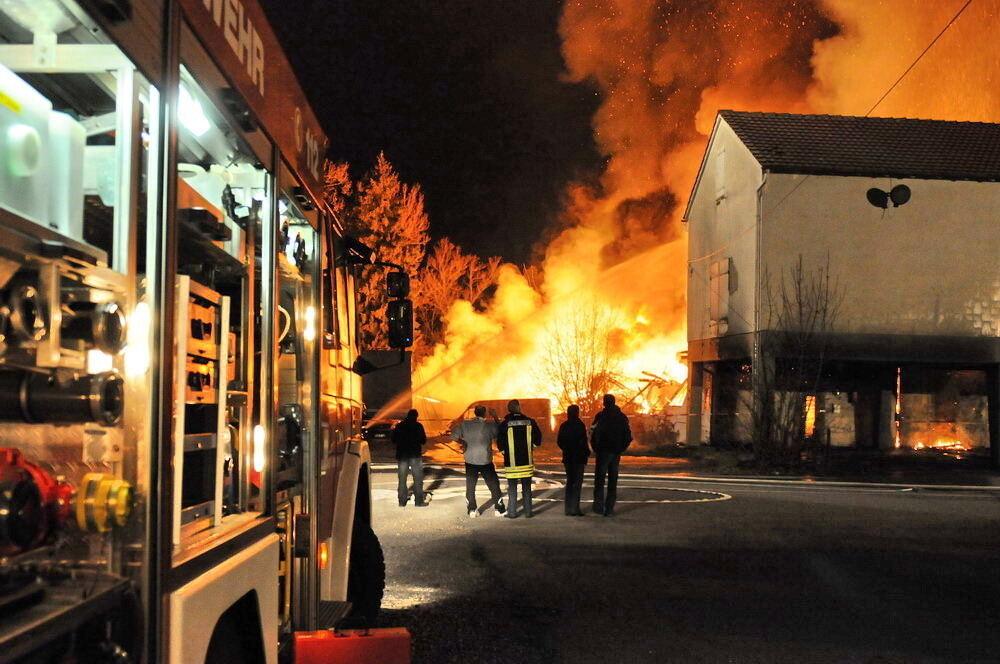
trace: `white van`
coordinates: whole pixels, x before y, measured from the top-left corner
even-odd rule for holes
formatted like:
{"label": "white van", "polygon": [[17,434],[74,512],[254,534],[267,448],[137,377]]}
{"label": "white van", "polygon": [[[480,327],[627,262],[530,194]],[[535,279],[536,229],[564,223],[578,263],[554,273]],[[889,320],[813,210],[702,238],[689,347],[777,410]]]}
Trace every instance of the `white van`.
{"label": "white van", "polygon": [[473,419],[475,415],[475,408],[479,406],[485,406],[487,410],[487,418],[494,417],[499,420],[503,419],[507,413],[507,405],[509,401],[516,398],[520,403],[522,413],[535,420],[542,431],[543,440],[552,439],[556,428],[556,424],[552,409],[550,400],[546,398],[524,398],[512,397],[505,399],[496,399],[480,400],[470,403],[460,416],[452,420],[446,432],[448,434],[466,419]]}

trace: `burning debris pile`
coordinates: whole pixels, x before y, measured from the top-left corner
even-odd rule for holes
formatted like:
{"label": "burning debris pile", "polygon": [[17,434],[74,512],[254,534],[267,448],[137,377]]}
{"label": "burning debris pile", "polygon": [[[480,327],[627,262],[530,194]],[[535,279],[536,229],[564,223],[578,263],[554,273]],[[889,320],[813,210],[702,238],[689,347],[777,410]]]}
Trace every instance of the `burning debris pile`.
{"label": "burning debris pile", "polygon": [[[637,409],[663,410],[662,387],[684,384],[686,367],[677,357],[686,347],[685,298],[688,256],[680,216],[718,109],[865,115],[954,13],[953,3],[928,3],[915,0],[766,0],[671,2],[655,0],[567,1],[560,25],[567,81],[594,86],[603,101],[593,120],[595,142],[608,159],[597,184],[568,186],[564,210],[544,249],[540,282],[530,281],[512,265],[501,266],[494,299],[482,310],[460,299],[447,312],[445,339],[414,372],[415,395],[443,402],[443,417],[455,414],[473,399],[547,395],[562,409],[572,401],[586,407],[604,391],[616,392],[625,400],[637,395]],[[995,44],[1000,18],[1000,0],[976,2],[921,65],[875,109],[875,115],[994,121],[1000,116],[1000,66],[990,48],[967,49],[965,43]]]}
{"label": "burning debris pile", "polygon": [[971,370],[955,370],[909,369],[902,372],[900,384],[899,412],[896,418],[896,448],[914,452],[923,456],[945,457],[961,459],[974,454],[986,454],[989,448],[986,385],[986,372]]}

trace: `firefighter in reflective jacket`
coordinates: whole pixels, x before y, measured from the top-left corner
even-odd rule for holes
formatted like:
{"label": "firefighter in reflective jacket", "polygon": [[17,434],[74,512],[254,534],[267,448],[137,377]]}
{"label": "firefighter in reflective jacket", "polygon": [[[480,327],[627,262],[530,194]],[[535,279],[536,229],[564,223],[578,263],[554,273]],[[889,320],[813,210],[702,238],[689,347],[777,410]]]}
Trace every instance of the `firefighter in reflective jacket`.
{"label": "firefighter in reflective jacket", "polygon": [[517,487],[520,482],[523,496],[525,518],[532,517],[531,480],[534,472],[533,459],[533,448],[541,444],[541,430],[533,419],[521,413],[519,400],[511,400],[508,404],[508,413],[498,428],[497,444],[503,454],[505,474],[508,482],[508,506],[506,517],[517,518]]}

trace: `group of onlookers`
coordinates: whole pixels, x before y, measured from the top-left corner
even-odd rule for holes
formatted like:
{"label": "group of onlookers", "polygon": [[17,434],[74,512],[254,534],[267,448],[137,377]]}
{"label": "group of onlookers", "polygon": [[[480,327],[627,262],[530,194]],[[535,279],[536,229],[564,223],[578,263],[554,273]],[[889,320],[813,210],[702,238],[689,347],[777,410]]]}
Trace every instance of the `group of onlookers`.
{"label": "group of onlookers", "polygon": [[[533,449],[542,444],[542,432],[536,421],[522,413],[519,400],[508,402],[508,412],[503,420],[487,420],[485,406],[475,407],[475,417],[464,421],[451,432],[451,437],[461,445],[465,463],[467,512],[472,519],[479,515],[475,492],[479,476],[483,477],[492,497],[495,516],[517,517],[517,494],[520,487],[524,516],[529,518],[533,516],[531,480],[534,474]],[[579,405],[571,405],[567,410],[567,420],[558,428],[557,443],[563,453],[562,460],[566,475],[565,514],[569,516],[583,516],[580,505],[584,472],[593,448],[595,455],[593,511],[608,518],[614,514],[620,457],[632,440],[628,418],[616,404],[614,396],[607,393],[603,399],[604,408],[595,415],[589,430],[581,418]],[[423,487],[422,448],[427,438],[415,410],[410,410],[406,417],[391,431],[398,464],[398,497],[401,508],[408,502],[407,476],[412,474],[415,506],[427,505]],[[493,444],[494,440],[503,456],[504,472],[508,487],[508,507],[504,503],[497,473],[493,463]]]}
{"label": "group of onlookers", "polygon": [[567,410],[567,420],[560,426],[557,437],[557,444],[563,452],[562,460],[566,474],[565,514],[575,516],[581,516],[580,503],[584,471],[592,448],[595,454],[593,511],[608,517],[613,516],[616,499],[620,458],[631,442],[632,436],[627,417],[616,404],[614,396],[607,393],[603,399],[604,408],[595,415],[589,430],[590,438],[588,448],[588,431],[579,414],[579,406],[571,405]]}

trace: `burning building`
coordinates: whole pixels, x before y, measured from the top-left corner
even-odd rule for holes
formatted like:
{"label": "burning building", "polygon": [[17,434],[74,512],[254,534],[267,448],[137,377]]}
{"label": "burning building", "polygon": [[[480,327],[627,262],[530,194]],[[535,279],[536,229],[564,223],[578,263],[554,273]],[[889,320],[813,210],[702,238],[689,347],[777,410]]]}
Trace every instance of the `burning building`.
{"label": "burning building", "polygon": [[[997,365],[996,351],[966,352],[964,344],[987,344],[997,328],[975,327],[996,290],[984,273],[995,269],[996,244],[986,223],[994,177],[912,170],[915,161],[940,164],[964,147],[923,145],[922,157],[904,164],[912,201],[883,211],[866,203],[866,189],[892,190],[885,169],[817,173],[811,155],[787,174],[758,160],[726,124],[727,140],[716,135],[686,224],[679,223],[719,108],[801,113],[863,113],[871,107],[886,115],[992,122],[1000,116],[1000,62],[994,49],[968,47],[1000,40],[1000,0],[979,0],[964,7],[913,0],[766,0],[663,2],[656,0],[579,0],[564,3],[559,25],[565,71],[562,80],[599,94],[600,105],[592,120],[595,147],[606,160],[603,170],[567,185],[563,205],[541,240],[532,279],[509,264],[501,268],[493,300],[481,307],[460,299],[444,316],[444,341],[414,367],[414,403],[432,417],[454,418],[473,400],[516,396],[549,397],[557,409],[606,388],[637,404],[640,412],[656,413],[688,374],[676,357],[685,349],[691,322],[692,358],[700,376],[720,368],[714,382],[746,379],[757,322],[755,308],[758,186],[769,208],[811,220],[809,233],[788,243],[849,242],[859,246],[848,262],[831,254],[830,266],[864,279],[879,273],[874,258],[896,265],[881,283],[865,282],[862,307],[858,292],[847,292],[837,324],[852,318],[850,339],[867,334],[961,340],[927,366],[934,375],[919,376],[925,354],[845,359],[825,364],[824,370],[865,370],[882,361],[875,384],[865,373],[829,392],[812,395],[808,429],[836,445],[855,445],[855,428],[863,431],[861,446],[902,445],[946,446],[955,441],[986,449],[987,367]],[[748,386],[722,392],[714,414],[718,425],[739,416]],[[709,439],[713,411],[700,403],[714,393],[701,387],[695,403],[697,439]],[[790,265],[803,253],[803,270],[813,275],[826,251],[794,247],[787,256]],[[903,143],[855,149],[854,155],[902,155]],[[716,207],[715,174],[725,170],[724,197]],[[859,177],[879,180],[856,193],[845,186]],[[954,332],[959,299],[969,331]],[[715,439],[737,435],[734,422],[714,431]],[[763,264],[777,283],[785,264]],[[970,252],[931,238],[945,238],[973,246]],[[856,282],[840,277],[840,287],[856,290]],[[695,300],[688,318],[688,277]],[[723,141],[728,148],[721,160],[712,157]],[[989,149],[975,141],[974,155]]]}
{"label": "burning building", "polygon": [[1000,203],[1000,124],[883,118],[719,111],[684,217],[689,228],[688,313],[691,412],[688,441],[746,442],[761,429],[761,402],[770,403],[772,421],[790,412],[798,436],[830,446],[877,450],[931,450],[941,454],[992,454],[992,464],[1000,465],[1000,236],[997,232]]}

